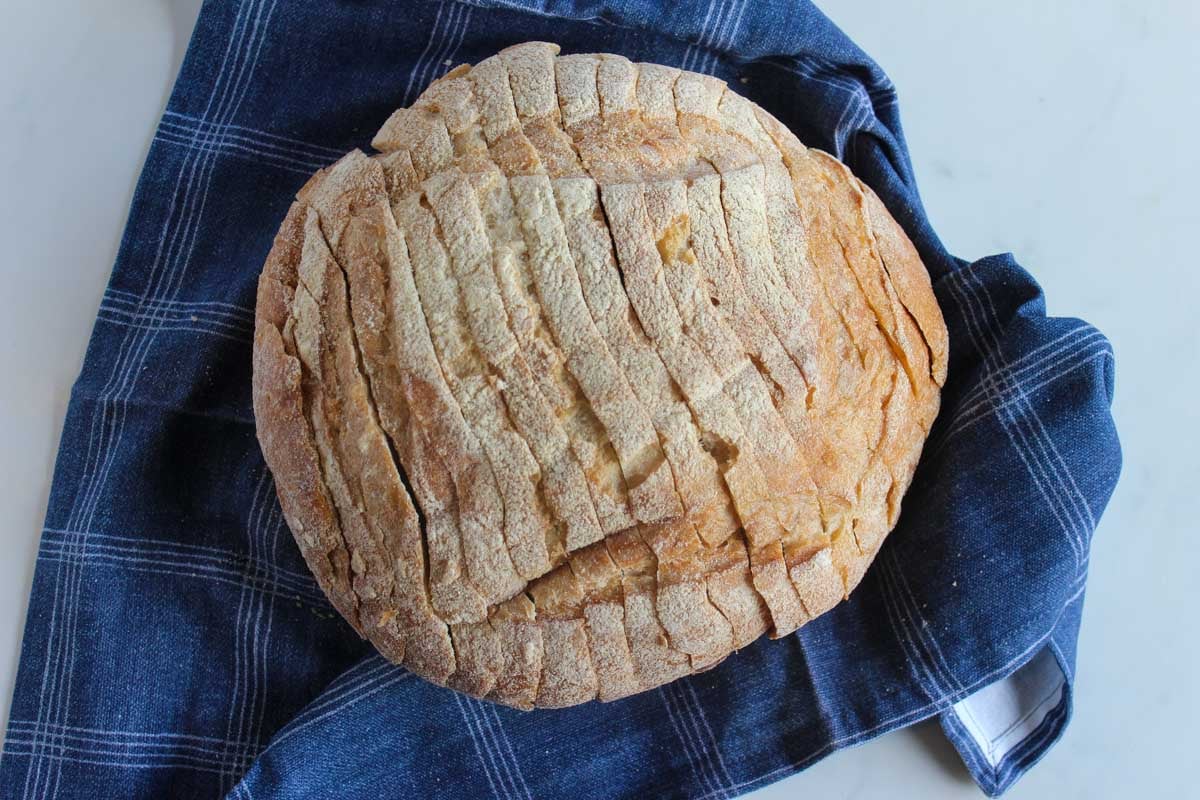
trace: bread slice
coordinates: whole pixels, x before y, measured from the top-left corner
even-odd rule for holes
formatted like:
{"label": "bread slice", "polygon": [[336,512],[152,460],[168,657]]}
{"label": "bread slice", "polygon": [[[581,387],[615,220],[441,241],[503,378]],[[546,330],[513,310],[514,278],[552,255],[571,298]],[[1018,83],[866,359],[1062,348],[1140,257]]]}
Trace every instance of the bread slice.
{"label": "bread slice", "polygon": [[530,42],[449,72],[388,118],[374,139],[375,156],[355,152],[314,176],[298,193],[267,258],[257,293],[253,397],[259,437],[286,518],[304,557],[336,609],[387,657],[437,684],[524,710],[615,700],[712,667],[764,634],[781,637],[828,610],[856,587],[896,521],[938,406],[949,352],[945,325],[919,255],[877,196],[836,159],[805,147],[782,124],[714,78],[606,54],[562,54],[552,43]]}

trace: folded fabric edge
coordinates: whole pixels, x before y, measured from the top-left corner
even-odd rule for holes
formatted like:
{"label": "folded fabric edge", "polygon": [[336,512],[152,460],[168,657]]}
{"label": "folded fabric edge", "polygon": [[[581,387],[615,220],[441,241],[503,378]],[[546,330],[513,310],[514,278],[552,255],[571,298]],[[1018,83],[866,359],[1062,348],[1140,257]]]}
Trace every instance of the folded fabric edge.
{"label": "folded fabric edge", "polygon": [[1000,796],[1044,756],[1063,734],[1070,719],[1072,708],[1072,686],[1069,677],[1069,667],[1050,639],[1030,659],[1007,676],[988,685],[956,703],[940,716],[941,727],[980,787],[990,798]]}
{"label": "folded fabric edge", "polygon": [[[935,694],[929,703],[852,735],[831,741],[804,757],[751,779],[725,788],[740,795],[781,780],[806,769],[834,752],[863,744],[885,734],[938,716],[945,734],[962,757],[966,767],[981,789],[990,797],[999,796],[1041,759],[1058,740],[1070,721],[1072,705],[1071,668],[1054,642],[1057,625],[1052,627],[1021,655],[958,691],[939,697]],[[1006,688],[1015,677],[1036,661],[1036,670],[1052,671],[1060,677],[1061,697],[1043,714],[1031,713],[1027,722],[1039,720],[1031,731],[1007,748],[995,766],[991,767],[976,742],[956,714],[954,707],[993,687]],[[715,795],[703,795],[694,800],[714,800]],[[1041,673],[1022,673],[1022,680]]]}

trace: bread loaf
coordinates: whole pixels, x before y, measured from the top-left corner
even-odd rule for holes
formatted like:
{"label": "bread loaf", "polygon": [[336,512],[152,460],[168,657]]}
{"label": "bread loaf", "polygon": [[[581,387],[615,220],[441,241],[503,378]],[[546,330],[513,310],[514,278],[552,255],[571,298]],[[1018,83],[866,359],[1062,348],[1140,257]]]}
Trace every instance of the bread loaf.
{"label": "bread loaf", "polygon": [[713,78],[609,55],[558,55],[557,45],[535,42],[511,47],[473,67],[457,67],[388,119],[373,141],[375,156],[355,151],[313,177],[297,195],[266,261],[258,288],[253,392],[258,434],[287,521],[310,567],[337,610],[387,657],[436,683],[523,709],[614,700],[708,668],[763,635],[783,637],[850,595],[893,525],[938,405],[946,373],[947,333],[924,267],[906,236],[875,195],[839,161],[802,145],[781,123]]}

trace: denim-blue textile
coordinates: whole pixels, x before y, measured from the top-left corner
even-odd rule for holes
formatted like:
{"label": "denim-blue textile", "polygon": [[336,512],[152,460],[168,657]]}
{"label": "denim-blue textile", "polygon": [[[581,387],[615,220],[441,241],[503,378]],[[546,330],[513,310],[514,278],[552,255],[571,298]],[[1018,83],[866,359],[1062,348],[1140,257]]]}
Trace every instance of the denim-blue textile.
{"label": "denim-blue textile", "polygon": [[[966,263],[945,251],[921,208],[900,124],[895,90],[883,72],[812,5],[794,0],[705,0],[660,4],[639,0],[453,0],[447,2],[230,0],[206,2],[141,175],[121,247],[69,405],[37,565],[0,777],[3,797],[238,798],[729,798],[802,769],[839,748],[936,715],[984,791],[1000,794],[1055,743],[1070,717],[1075,656],[1091,537],[1119,474],[1120,450],[1110,413],[1114,358],[1105,337],[1080,320],[1047,317],[1039,285],[1007,254]],[[714,74],[777,116],[807,144],[836,154],[878,193],[915,242],[930,271],[949,329],[952,352],[943,405],[896,528],[853,598],[793,635],[752,645],[713,670],[616,703],[522,713],[436,688],[385,662],[335,614],[310,575],[285,525],[255,437],[250,400],[250,356],[256,279],[277,227],[304,178],[352,147],[365,148],[377,126],[452,64],[477,61],[510,44],[535,39],[559,42],[565,52],[611,52]]]}

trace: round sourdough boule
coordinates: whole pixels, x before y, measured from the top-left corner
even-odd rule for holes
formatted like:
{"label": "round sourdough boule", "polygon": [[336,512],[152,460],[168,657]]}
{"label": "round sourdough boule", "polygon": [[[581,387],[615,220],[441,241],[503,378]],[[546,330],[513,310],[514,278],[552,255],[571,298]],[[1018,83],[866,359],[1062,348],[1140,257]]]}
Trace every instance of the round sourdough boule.
{"label": "round sourdough boule", "polygon": [[876,196],[834,158],[805,147],[773,117],[710,77],[608,55],[557,56],[557,45],[529,42],[448,74],[388,120],[373,141],[377,156],[354,152],[311,178],[288,213],[265,265],[258,290],[253,389],[258,435],[289,526],[331,603],[387,657],[432,681],[522,709],[621,698],[710,667],[763,634],[783,637],[849,595],[894,523],[939,402],[947,360],[947,332],[918,253]]}

